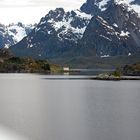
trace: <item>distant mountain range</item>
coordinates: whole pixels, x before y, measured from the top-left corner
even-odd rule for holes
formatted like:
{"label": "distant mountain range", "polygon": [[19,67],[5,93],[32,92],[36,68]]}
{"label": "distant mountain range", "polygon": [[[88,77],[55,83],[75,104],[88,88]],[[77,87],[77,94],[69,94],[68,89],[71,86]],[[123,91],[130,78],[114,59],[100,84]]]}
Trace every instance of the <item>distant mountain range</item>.
{"label": "distant mountain range", "polygon": [[15,24],[13,23],[8,25],[0,24],[0,48],[8,48],[13,45],[17,43],[23,39],[24,37],[28,35],[35,26],[36,25],[25,25],[19,22],[20,23]]}
{"label": "distant mountain range", "polygon": [[42,59],[49,59],[54,62],[57,62],[61,64],[77,63],[83,63],[82,59],[85,58],[90,62],[90,66],[94,64],[93,57],[98,58],[126,56],[130,57],[135,55],[139,56],[140,52],[140,0],[88,0],[77,10],[73,10],[66,13],[63,8],[59,8],[52,10],[44,17],[40,21],[34,29],[25,37],[20,41],[10,47],[14,54],[18,56],[31,56],[35,58]]}

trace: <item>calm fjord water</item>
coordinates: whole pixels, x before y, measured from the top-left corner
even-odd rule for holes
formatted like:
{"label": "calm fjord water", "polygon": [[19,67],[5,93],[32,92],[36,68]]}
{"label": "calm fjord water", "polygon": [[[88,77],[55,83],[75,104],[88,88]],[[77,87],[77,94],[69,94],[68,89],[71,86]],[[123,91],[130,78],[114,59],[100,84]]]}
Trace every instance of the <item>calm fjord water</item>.
{"label": "calm fjord water", "polygon": [[[18,140],[85,140],[140,140],[140,81],[103,81],[89,80],[79,79],[73,80],[65,79],[65,76],[46,76],[42,75],[20,74],[0,74],[0,128],[7,128],[10,131],[15,133],[20,136],[25,136]],[[74,79],[77,76],[73,76]],[[11,140],[17,140],[16,138]]]}

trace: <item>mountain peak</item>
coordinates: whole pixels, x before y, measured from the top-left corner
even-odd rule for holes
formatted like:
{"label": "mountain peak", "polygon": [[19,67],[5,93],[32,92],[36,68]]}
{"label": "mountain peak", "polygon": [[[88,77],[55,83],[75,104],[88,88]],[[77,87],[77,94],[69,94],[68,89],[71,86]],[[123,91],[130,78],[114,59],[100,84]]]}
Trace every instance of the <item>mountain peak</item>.
{"label": "mountain peak", "polygon": [[114,0],[87,0],[87,2],[82,5],[80,9],[82,9],[80,10],[88,14],[98,15],[99,13],[106,10],[110,5],[110,4],[114,3]]}
{"label": "mountain peak", "polygon": [[95,5],[95,0],[87,0],[86,3],[83,4],[80,9],[81,11],[86,13],[89,14],[94,13],[95,9],[94,5],[95,7],[94,3]]}
{"label": "mountain peak", "polygon": [[54,10],[49,11],[49,12],[46,16],[47,19],[56,19],[54,20],[58,21],[56,20],[61,21],[63,16],[64,16],[65,12],[63,8],[57,8]]}
{"label": "mountain peak", "polygon": [[65,13],[65,12],[63,8],[57,8],[54,10],[50,10],[48,14],[46,15],[55,15],[53,16],[64,15]]}

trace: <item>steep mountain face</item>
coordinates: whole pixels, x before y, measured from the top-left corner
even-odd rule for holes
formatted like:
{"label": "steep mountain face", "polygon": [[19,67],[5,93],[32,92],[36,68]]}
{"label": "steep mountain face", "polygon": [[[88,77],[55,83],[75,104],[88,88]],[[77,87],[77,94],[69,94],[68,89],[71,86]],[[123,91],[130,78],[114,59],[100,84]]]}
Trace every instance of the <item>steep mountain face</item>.
{"label": "steep mountain face", "polygon": [[32,56],[38,58],[44,59],[45,58],[58,59],[63,57],[63,59],[68,58],[79,56],[87,56],[85,57],[94,56],[104,57],[124,55],[128,56],[140,53],[140,4],[139,0],[87,0],[87,2],[83,4],[79,10],[74,10],[69,12],[65,12],[63,8],[58,8],[54,11],[50,11],[46,16],[42,18],[40,22],[32,32],[26,37],[21,41],[15,45],[10,48],[16,55],[21,56]]}
{"label": "steep mountain face", "polygon": [[23,39],[23,38],[29,34],[34,27],[33,25],[28,25],[26,26],[21,23],[16,23],[18,24],[11,24],[7,26],[6,26],[2,24],[0,24],[0,48],[8,48],[13,45],[17,43]]}
{"label": "steep mountain face", "polygon": [[[90,23],[87,28],[82,39],[81,44],[86,47],[93,48],[93,51],[96,51],[96,55],[103,57],[121,55],[131,55],[140,52],[140,18],[136,7],[135,9],[134,7],[139,5],[132,4],[132,8],[131,5],[131,1],[129,4],[129,0],[125,0],[128,2],[116,0],[115,2],[112,2],[108,8],[101,13],[100,15],[96,15],[92,18]],[[135,3],[137,2],[136,0]]]}

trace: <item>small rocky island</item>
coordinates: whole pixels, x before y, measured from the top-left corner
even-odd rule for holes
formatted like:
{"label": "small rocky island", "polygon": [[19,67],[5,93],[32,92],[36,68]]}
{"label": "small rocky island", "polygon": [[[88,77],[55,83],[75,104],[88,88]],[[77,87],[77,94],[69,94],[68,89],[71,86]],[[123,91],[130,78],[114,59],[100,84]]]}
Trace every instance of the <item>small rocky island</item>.
{"label": "small rocky island", "polygon": [[121,79],[121,76],[116,76],[111,74],[106,73],[100,74],[94,78],[97,80],[112,80],[117,81]]}
{"label": "small rocky island", "polygon": [[31,58],[21,58],[13,56],[13,54],[9,51],[11,50],[5,49],[1,49],[0,52],[0,73],[48,73],[55,72],[53,73],[61,71],[63,69],[59,66],[54,64],[50,64],[47,60],[38,60]]}
{"label": "small rocky island", "polygon": [[136,64],[129,65],[125,65],[124,67],[117,69],[112,73],[106,73],[100,74],[93,79],[100,80],[112,80],[116,81],[121,80],[140,80],[140,63],[136,63]]}

